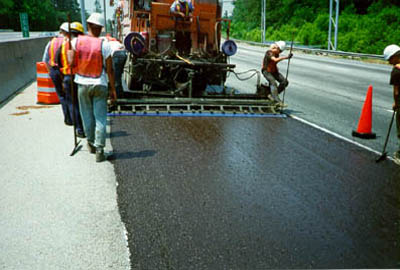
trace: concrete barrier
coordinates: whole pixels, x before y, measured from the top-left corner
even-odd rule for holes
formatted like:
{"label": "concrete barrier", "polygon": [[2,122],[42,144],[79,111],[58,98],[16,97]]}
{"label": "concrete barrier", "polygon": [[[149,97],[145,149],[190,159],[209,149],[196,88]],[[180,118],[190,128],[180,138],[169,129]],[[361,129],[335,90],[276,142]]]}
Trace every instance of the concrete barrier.
{"label": "concrete barrier", "polygon": [[22,88],[36,79],[36,62],[41,61],[44,50],[46,45],[50,39],[48,36],[43,38],[33,38],[24,40],[0,42],[0,103],[1,103]]}

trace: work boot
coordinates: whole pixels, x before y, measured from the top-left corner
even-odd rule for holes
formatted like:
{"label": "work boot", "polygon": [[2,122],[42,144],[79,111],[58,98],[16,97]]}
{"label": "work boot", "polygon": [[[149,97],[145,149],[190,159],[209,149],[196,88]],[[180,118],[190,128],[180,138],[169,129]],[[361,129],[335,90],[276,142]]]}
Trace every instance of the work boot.
{"label": "work boot", "polygon": [[76,136],[80,138],[86,138],[85,133],[83,131],[77,130],[76,131]]}
{"label": "work boot", "polygon": [[96,152],[96,147],[89,142],[87,143],[87,147],[89,151],[91,154],[95,154]]}
{"label": "work boot", "polygon": [[396,151],[393,155],[393,161],[398,165],[400,165],[400,150]]}
{"label": "work boot", "polygon": [[99,147],[97,148],[96,149],[96,162],[101,162],[106,160],[106,157],[104,153],[104,149]]}

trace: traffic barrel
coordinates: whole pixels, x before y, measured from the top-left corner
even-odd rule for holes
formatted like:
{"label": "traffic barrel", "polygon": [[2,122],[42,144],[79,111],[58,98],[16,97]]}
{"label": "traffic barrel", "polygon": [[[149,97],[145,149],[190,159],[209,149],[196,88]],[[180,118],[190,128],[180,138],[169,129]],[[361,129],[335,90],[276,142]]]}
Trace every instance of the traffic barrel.
{"label": "traffic barrel", "polygon": [[37,103],[42,104],[60,104],[59,100],[55,87],[46,67],[46,63],[44,62],[38,62],[36,63],[37,75]]}

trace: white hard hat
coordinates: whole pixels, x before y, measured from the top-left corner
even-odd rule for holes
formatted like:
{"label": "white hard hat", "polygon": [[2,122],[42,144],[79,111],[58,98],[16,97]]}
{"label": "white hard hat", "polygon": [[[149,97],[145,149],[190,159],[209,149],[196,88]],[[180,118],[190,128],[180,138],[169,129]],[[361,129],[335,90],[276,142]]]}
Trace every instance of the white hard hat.
{"label": "white hard hat", "polygon": [[90,23],[100,26],[104,27],[105,23],[104,16],[102,14],[98,13],[92,13],[88,19],[87,20],[88,23]]}
{"label": "white hard hat", "polygon": [[279,48],[281,52],[285,50],[286,46],[286,45],[285,41],[278,41],[274,43],[279,47]]}
{"label": "white hard hat", "polygon": [[400,51],[400,47],[397,45],[393,44],[388,46],[384,49],[383,55],[384,53],[384,58],[385,60],[389,60],[393,55]]}
{"label": "white hard hat", "polygon": [[69,32],[68,22],[65,22],[61,24],[60,29],[61,30],[67,32]]}

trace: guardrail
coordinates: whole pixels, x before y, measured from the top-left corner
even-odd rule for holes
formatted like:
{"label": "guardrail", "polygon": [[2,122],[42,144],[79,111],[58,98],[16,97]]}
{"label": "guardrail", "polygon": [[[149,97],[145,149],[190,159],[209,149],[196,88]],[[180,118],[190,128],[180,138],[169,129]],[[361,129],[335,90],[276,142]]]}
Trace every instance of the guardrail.
{"label": "guardrail", "polygon": [[[293,49],[300,50],[312,53],[316,53],[327,54],[342,56],[355,57],[366,58],[370,58],[384,60],[384,59],[383,55],[368,54],[358,53],[339,51],[328,50],[313,48],[308,47],[299,45],[295,45],[294,44]],[[236,39],[230,39],[239,42],[247,43],[247,44],[259,46],[268,46],[274,43],[273,41],[268,41],[264,43],[258,42],[248,41]],[[291,41],[286,41],[287,45],[291,43]]]}

